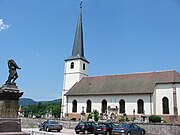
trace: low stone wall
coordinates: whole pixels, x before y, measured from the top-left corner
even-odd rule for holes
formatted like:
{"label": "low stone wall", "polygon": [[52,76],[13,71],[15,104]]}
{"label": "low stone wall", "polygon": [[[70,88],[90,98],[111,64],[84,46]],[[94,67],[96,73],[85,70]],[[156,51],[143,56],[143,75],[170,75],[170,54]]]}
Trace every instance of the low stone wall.
{"label": "low stone wall", "polygon": [[[135,123],[146,130],[146,133],[153,135],[180,135],[180,124],[160,124],[144,123]],[[21,127],[24,128],[34,128],[38,127],[38,125],[46,120],[47,119],[41,119],[25,118],[21,118]],[[78,121],[64,121],[56,120],[60,123],[62,123],[64,128],[74,128],[78,123]]]}
{"label": "low stone wall", "polygon": [[144,123],[137,123],[137,125],[138,125],[146,130],[146,133],[150,133],[154,135],[180,135],[180,126],[178,123],[177,125],[173,124],[160,124]]}
{"label": "low stone wall", "polygon": [[37,128],[41,123],[45,121],[45,119],[41,119],[27,118],[21,118],[21,127],[24,128]]}
{"label": "low stone wall", "polygon": [[[21,118],[21,128],[37,128],[40,124],[46,120],[48,119],[36,118]],[[74,128],[77,124],[79,122],[73,121],[61,121],[57,119],[54,120],[57,121],[62,124],[64,128]]]}

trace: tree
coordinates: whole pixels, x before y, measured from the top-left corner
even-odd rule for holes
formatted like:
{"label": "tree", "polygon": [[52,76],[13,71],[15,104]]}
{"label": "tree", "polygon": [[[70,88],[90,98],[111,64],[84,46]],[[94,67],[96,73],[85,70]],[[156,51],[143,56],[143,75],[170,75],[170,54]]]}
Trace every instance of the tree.
{"label": "tree", "polygon": [[41,117],[41,115],[45,115],[47,112],[51,112],[52,114],[55,118],[59,118],[60,116],[60,104],[58,103],[53,103],[43,102],[45,103],[39,102],[37,105],[35,104],[27,106],[23,106],[22,108],[24,113],[24,116],[27,117],[31,115],[32,117],[33,115],[37,117]]}

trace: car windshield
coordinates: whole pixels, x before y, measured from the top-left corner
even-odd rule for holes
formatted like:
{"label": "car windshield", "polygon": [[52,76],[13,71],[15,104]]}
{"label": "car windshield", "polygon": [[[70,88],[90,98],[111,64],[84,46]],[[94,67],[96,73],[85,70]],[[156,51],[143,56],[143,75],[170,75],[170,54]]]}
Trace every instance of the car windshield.
{"label": "car windshield", "polygon": [[60,124],[58,122],[54,121],[50,121],[50,124]]}
{"label": "car windshield", "polygon": [[136,128],[141,128],[139,126],[135,125],[133,126]]}
{"label": "car windshield", "polygon": [[93,127],[94,126],[98,125],[96,123],[92,123]]}
{"label": "car windshield", "polygon": [[107,126],[103,123],[98,123],[99,126]]}
{"label": "car windshield", "polygon": [[79,125],[82,126],[86,124],[81,122],[77,125]]}
{"label": "car windshield", "polygon": [[122,124],[114,124],[114,126],[112,127],[119,128],[124,127],[128,124],[120,123]]}
{"label": "car windshield", "polygon": [[102,127],[106,127],[106,125],[102,123],[98,123],[97,126]]}

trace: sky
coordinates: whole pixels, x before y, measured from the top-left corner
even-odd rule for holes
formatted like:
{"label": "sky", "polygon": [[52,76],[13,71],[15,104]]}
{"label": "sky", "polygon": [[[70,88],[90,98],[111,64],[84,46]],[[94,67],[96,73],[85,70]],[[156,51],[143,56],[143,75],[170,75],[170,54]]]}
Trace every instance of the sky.
{"label": "sky", "polygon": [[[85,58],[90,62],[89,67],[89,76],[98,76],[116,74],[128,74],[140,72],[147,72],[173,70],[180,72],[180,0],[83,0],[83,23],[84,45]],[[77,22],[80,11],[79,6],[81,0],[0,0],[0,85],[3,85],[7,79],[8,73],[7,61],[13,58],[21,69],[18,72],[19,77],[16,81],[18,88],[24,93],[22,98],[31,98],[36,101],[44,101],[57,99],[61,98],[61,92],[63,88],[64,66],[64,60],[71,56]]]}

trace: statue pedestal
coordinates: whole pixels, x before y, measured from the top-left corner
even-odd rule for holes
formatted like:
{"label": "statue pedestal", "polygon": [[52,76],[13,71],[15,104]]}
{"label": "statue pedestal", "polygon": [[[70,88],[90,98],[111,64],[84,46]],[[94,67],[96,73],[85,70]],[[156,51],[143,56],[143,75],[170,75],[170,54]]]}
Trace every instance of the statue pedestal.
{"label": "statue pedestal", "polygon": [[27,135],[26,133],[21,132],[21,121],[18,117],[18,110],[19,106],[18,104],[19,98],[23,95],[23,91],[22,93],[15,84],[6,84],[8,85],[3,85],[0,89],[0,134],[8,134],[8,135],[12,133],[12,135],[15,134],[16,131],[18,134]]}

